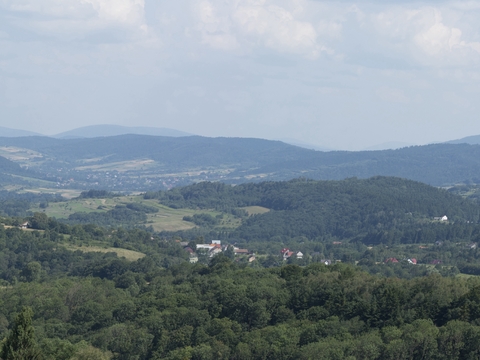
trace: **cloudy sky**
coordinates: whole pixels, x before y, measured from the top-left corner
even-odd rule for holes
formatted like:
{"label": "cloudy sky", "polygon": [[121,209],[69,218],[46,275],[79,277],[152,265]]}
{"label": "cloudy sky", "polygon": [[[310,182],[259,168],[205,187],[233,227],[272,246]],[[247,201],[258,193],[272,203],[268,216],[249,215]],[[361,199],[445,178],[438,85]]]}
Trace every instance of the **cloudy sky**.
{"label": "cloudy sky", "polygon": [[405,1],[237,0],[0,0],[0,126],[30,130],[50,135],[86,125],[101,124],[166,127],[206,136],[230,136],[293,139],[329,148],[356,150],[387,142],[418,144],[442,141],[480,134],[480,1]]}

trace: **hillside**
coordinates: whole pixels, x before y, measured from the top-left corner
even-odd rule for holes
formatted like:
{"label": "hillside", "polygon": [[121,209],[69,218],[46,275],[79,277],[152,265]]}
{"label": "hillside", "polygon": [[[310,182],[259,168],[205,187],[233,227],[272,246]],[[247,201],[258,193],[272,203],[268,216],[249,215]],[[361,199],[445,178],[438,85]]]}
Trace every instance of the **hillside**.
{"label": "hillside", "polygon": [[132,134],[142,135],[165,136],[176,137],[191,136],[192,134],[172,129],[153,127],[131,127],[116,125],[105,124],[103,125],[92,125],[74,129],[54,135],[53,137],[66,139],[71,138],[84,138],[105,137]]}
{"label": "hillside", "polygon": [[16,137],[35,136],[42,136],[42,134],[25,130],[14,129],[0,126],[0,136],[3,137]]}
{"label": "hillside", "polygon": [[[299,179],[286,182],[267,182],[256,184],[242,184],[234,187],[217,183],[201,183],[186,187],[173,189],[167,192],[145,193],[145,199],[157,198],[161,204],[177,208],[214,209],[228,213],[235,209],[253,206],[258,206],[271,210],[245,219],[239,227],[227,234],[223,234],[225,238],[252,241],[288,241],[295,238],[304,238],[313,241],[325,242],[330,239],[353,240],[368,243],[413,243],[432,242],[440,238],[473,237],[472,229],[479,231],[477,224],[480,218],[480,207],[474,203],[446,191],[417,182],[397,178],[381,177],[366,179],[349,179],[341,181],[316,181]],[[433,219],[446,214],[450,220],[447,225]],[[452,233],[451,226],[456,226],[456,231]],[[222,237],[221,233],[214,236]]]}
{"label": "hillside", "polygon": [[350,152],[342,151],[323,152],[306,149],[276,141],[243,138],[167,137],[136,135],[122,135],[120,136],[74,139],[57,139],[42,137],[0,138],[0,155],[36,172],[45,180],[54,182],[56,187],[87,190],[91,188],[124,191],[140,191],[166,189],[202,181],[219,181],[236,184],[248,182],[287,180],[299,177],[304,177],[319,180],[338,180],[351,177],[366,178],[379,175],[401,177],[437,186],[445,186],[461,183],[480,183],[480,145],[456,144],[439,144],[404,148],[395,150]]}
{"label": "hillside", "polygon": [[463,138],[455,140],[449,141],[446,143],[455,144],[480,144],[480,135],[473,135],[475,136],[470,136]]}

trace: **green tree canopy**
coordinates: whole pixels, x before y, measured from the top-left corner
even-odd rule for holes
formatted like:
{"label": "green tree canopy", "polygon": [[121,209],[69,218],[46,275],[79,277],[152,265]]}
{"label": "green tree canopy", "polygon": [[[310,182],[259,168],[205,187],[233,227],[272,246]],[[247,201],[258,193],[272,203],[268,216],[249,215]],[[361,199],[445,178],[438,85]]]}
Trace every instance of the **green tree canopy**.
{"label": "green tree canopy", "polygon": [[13,327],[2,348],[1,355],[2,360],[33,360],[42,359],[41,353],[37,347],[32,321],[33,312],[31,308],[27,307],[23,307],[22,311],[17,316]]}

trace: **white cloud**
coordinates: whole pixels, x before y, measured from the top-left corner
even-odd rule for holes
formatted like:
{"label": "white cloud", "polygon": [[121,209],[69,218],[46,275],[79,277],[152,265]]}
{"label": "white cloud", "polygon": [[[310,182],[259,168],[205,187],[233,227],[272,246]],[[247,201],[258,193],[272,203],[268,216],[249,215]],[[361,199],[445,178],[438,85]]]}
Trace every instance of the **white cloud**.
{"label": "white cloud", "polygon": [[471,49],[479,53],[480,53],[480,42],[469,42],[462,39],[462,32],[459,28],[452,26],[448,26],[443,23],[441,12],[436,9],[433,12],[433,19],[429,19],[426,27],[427,28],[415,35],[414,40],[417,46],[427,54],[432,56],[436,56],[460,50]]}
{"label": "white cloud", "polygon": [[[13,24],[39,33],[62,38],[63,37],[81,36],[94,31],[106,29],[110,27],[124,27],[134,31],[146,33],[148,29],[146,24],[144,11],[145,5],[144,0],[19,0],[4,0],[0,2],[0,7],[10,11]],[[28,18],[21,15],[25,13],[29,13]]]}
{"label": "white cloud", "polygon": [[227,50],[237,49],[239,45],[235,37],[231,32],[231,26],[228,17],[219,15],[215,6],[210,1],[202,1],[195,6],[195,11],[198,15],[199,21],[197,29],[201,32],[203,43],[215,48]]}
{"label": "white cloud", "polygon": [[463,13],[451,8],[427,7],[412,8],[394,7],[373,16],[373,23],[380,37],[389,41],[390,51],[403,52],[403,56],[408,55],[413,59],[423,64],[438,65],[459,65],[474,61],[480,61],[480,42],[468,38],[468,36],[475,36],[474,31],[470,31],[470,34],[464,35],[463,27],[470,29],[472,25],[467,22],[462,22]]}
{"label": "white cloud", "polygon": [[309,22],[298,20],[293,13],[282,7],[275,5],[266,3],[266,1],[259,2],[249,1],[245,1],[237,6],[234,18],[237,24],[246,34],[254,36],[256,41],[263,43],[267,47],[280,51],[309,53],[313,56],[317,56],[320,49],[317,43],[317,34],[313,25]]}
{"label": "white cloud", "polygon": [[342,27],[336,22],[332,24],[320,18],[316,24],[306,19],[308,12],[309,3],[302,1],[292,1],[282,5],[282,1],[264,0],[228,0],[223,2],[203,1],[194,6],[194,11],[197,21],[197,30],[201,33],[202,43],[218,48],[228,50],[239,50],[248,51],[260,47],[265,47],[280,52],[299,54],[313,58],[318,57],[320,52],[327,49],[320,41],[317,30],[323,35],[337,37]]}

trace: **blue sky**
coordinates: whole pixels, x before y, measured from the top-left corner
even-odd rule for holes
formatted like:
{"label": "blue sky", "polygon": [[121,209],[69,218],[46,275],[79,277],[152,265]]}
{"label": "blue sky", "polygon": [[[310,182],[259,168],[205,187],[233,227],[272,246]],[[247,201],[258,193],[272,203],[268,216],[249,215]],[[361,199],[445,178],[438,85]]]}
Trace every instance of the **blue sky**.
{"label": "blue sky", "polygon": [[0,126],[25,129],[51,135],[85,125],[102,124],[167,127],[206,136],[231,136],[291,139],[335,149],[359,150],[381,143],[425,144],[480,134],[479,108],[480,82],[480,1],[379,1],[237,0],[180,0],[174,1],[126,0],[0,0]]}

